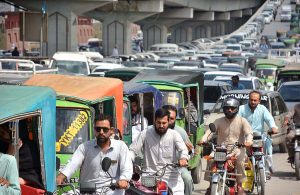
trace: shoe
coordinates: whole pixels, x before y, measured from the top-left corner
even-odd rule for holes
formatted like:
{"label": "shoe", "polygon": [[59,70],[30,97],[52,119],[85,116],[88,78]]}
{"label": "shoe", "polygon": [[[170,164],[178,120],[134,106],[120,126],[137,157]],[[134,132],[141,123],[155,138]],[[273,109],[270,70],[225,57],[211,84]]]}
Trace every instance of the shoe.
{"label": "shoe", "polygon": [[274,173],[274,169],[272,165],[270,168],[269,166],[269,170],[272,175]]}
{"label": "shoe", "polygon": [[265,171],[267,181],[268,180],[272,179],[271,178],[271,173],[269,171]]}

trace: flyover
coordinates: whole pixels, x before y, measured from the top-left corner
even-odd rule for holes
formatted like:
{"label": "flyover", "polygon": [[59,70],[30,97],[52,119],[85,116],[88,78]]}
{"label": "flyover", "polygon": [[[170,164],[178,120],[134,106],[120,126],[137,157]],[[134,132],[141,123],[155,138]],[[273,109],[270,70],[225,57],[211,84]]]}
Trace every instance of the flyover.
{"label": "flyover", "polygon": [[47,41],[44,47],[45,53],[50,56],[57,51],[76,51],[77,46],[76,25],[76,17],[81,15],[96,19],[102,22],[102,37],[105,55],[110,55],[114,46],[118,44],[119,54],[129,54],[131,51],[131,32],[130,23],[140,24],[143,32],[144,49],[148,49],[153,43],[162,43],[167,42],[167,38],[168,32],[171,32],[171,38],[172,42],[177,43],[199,38],[206,37],[218,36],[230,33],[236,29],[241,25],[263,4],[265,0],[71,0],[44,0],[40,1],[34,0],[9,0],[10,2],[24,7],[32,11],[41,11],[43,8],[47,14]]}

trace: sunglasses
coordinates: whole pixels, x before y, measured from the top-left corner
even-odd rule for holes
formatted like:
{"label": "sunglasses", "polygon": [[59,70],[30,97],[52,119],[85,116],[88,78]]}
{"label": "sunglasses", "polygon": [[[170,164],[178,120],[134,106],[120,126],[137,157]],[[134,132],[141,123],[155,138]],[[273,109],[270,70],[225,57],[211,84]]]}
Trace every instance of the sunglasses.
{"label": "sunglasses", "polygon": [[110,129],[111,128],[103,127],[94,127],[94,130],[97,132],[101,132],[102,129],[104,133],[107,133]]}

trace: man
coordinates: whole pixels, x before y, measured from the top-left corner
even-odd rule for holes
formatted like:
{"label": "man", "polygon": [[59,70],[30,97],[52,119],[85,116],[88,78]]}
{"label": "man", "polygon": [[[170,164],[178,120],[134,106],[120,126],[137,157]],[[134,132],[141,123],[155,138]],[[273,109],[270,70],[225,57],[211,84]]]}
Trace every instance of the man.
{"label": "man", "polygon": [[[243,118],[237,115],[239,108],[239,101],[234,98],[230,97],[225,99],[222,106],[225,116],[215,120],[214,124],[216,128],[217,140],[217,145],[226,144],[224,145],[234,144],[238,142],[248,147],[252,145],[253,135],[250,124]],[[238,192],[239,195],[244,195],[245,193],[242,187],[242,181],[246,178],[245,174],[244,161],[245,163],[246,152],[245,148],[236,148],[232,151],[232,155],[236,155],[236,167],[237,173],[243,176],[237,176]],[[203,143],[207,141],[212,138],[211,131],[208,129],[203,137],[201,141]],[[208,167],[210,167],[212,162],[208,162]],[[207,173],[204,180],[208,180]],[[210,189],[209,187],[207,194]]]}
{"label": "man", "polygon": [[[101,189],[102,186],[106,186],[110,184],[110,176],[117,181],[118,188],[114,191],[110,191],[106,194],[120,195],[125,193],[125,189],[128,187],[128,183],[132,176],[133,171],[133,167],[132,162],[129,155],[129,151],[126,145],[123,141],[118,140],[110,139],[111,133],[112,135],[114,131],[111,126],[112,122],[110,116],[100,116],[100,118],[95,119],[94,127],[94,131],[96,139],[91,140],[84,143],[79,146],[73,155],[72,159],[60,173],[56,178],[57,184],[62,184],[66,178],[70,178],[74,174],[76,170],[80,167],[80,177],[79,182],[92,182],[96,184],[97,189]],[[101,162],[105,157],[109,157],[112,161],[111,167],[109,169],[108,174],[103,171],[101,166]]]}
{"label": "man", "polygon": [[[129,97],[131,108],[131,112],[132,120],[131,118],[132,124],[132,141],[134,141],[139,135],[141,131],[146,130],[148,126],[148,122],[146,118],[142,116],[141,116],[139,107],[139,103],[137,97],[135,96],[131,96]],[[143,124],[142,126],[142,122],[143,120]]]}
{"label": "man", "polygon": [[[288,161],[292,163],[294,162],[294,156],[295,152],[294,143],[295,133],[295,129],[288,129],[288,134],[287,132],[286,140],[288,151]],[[284,125],[288,125],[288,124],[290,120],[295,124],[297,128],[300,126],[300,103],[299,103],[295,105],[293,110],[289,113],[289,115],[285,117]]]}
{"label": "man", "polygon": [[268,110],[265,106],[260,104],[261,98],[261,93],[255,90],[250,92],[249,96],[249,100],[248,104],[247,104],[240,106],[239,112],[238,114],[242,117],[243,117],[249,122],[251,126],[253,131],[257,131],[261,132],[262,135],[264,140],[264,148],[266,156],[267,161],[266,166],[266,172],[269,179],[270,177],[270,173],[273,173],[272,160],[272,140],[266,135],[264,127],[264,123],[265,121],[274,134],[278,132],[278,129],[275,123],[274,119]]}
{"label": "man", "polygon": [[[178,132],[181,136],[186,145],[187,149],[188,147],[189,152],[192,152],[193,148],[193,146],[189,139],[189,138],[185,130],[179,126],[175,124],[176,120],[177,113],[177,109],[175,106],[171,105],[165,105],[161,108],[166,109],[170,112],[169,124],[169,128],[174,130]],[[182,180],[183,178],[184,186],[184,194],[187,195],[192,195],[192,192],[194,188],[193,184],[193,180],[190,173],[186,167],[181,167],[180,169]]]}
{"label": "man", "polygon": [[235,90],[245,89],[244,85],[240,84],[239,81],[239,76],[237,75],[235,75],[231,77],[232,81],[231,86],[232,84],[232,89]]}
{"label": "man", "polygon": [[[155,113],[155,126],[149,126],[147,130],[141,132],[139,136],[130,146],[130,150],[133,160],[138,153],[143,152],[143,164],[147,170],[147,171],[155,173],[161,168],[159,165],[163,166],[170,163],[178,162],[180,167],[187,166],[189,157],[187,148],[180,135],[175,131],[169,129],[169,122],[170,114],[167,109],[158,109]],[[180,175],[179,169],[175,167],[170,166],[166,168],[166,172],[162,178],[168,182],[168,186],[172,189],[174,195],[184,195],[184,184],[182,179]],[[178,152],[179,156],[178,158],[176,154]]]}

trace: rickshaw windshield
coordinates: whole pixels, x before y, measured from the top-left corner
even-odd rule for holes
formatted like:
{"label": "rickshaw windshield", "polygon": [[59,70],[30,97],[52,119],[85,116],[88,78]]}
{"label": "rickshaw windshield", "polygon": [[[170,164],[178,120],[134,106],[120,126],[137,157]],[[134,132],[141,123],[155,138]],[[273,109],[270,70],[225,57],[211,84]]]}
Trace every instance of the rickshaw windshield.
{"label": "rickshaw windshield", "polygon": [[61,154],[65,153],[69,154],[73,154],[79,145],[87,141],[89,136],[88,114],[85,110],[79,109],[69,109],[57,108],[56,117],[57,118],[56,123],[56,152]]}
{"label": "rickshaw windshield", "polygon": [[179,93],[181,92],[171,91],[165,91],[161,90],[161,91],[163,98],[163,105],[172,105],[176,107],[178,111],[180,109],[178,108],[182,108],[184,107],[183,104],[183,99],[181,94]]}
{"label": "rickshaw windshield", "polygon": [[270,78],[275,78],[276,74],[276,69],[256,69],[256,76],[260,78],[264,78],[265,75],[267,77],[265,78],[272,79]]}

